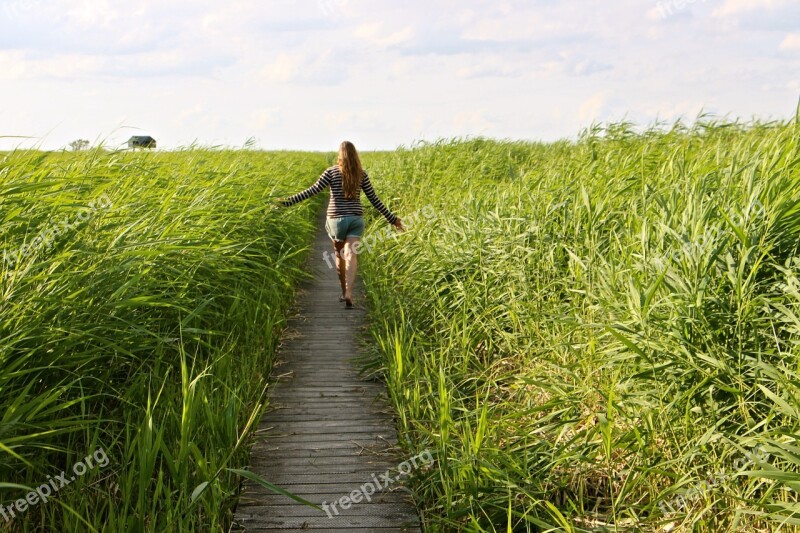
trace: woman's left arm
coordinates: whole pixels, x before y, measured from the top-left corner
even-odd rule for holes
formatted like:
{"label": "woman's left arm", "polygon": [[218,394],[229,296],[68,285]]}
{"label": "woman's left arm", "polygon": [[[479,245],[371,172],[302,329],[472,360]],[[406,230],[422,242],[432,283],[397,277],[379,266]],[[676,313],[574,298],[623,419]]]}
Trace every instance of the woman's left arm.
{"label": "woman's left arm", "polygon": [[308,199],[321,192],[326,188],[330,186],[330,178],[327,171],[325,171],[316,182],[309,188],[286,199],[281,202],[285,207],[287,207],[304,200]]}

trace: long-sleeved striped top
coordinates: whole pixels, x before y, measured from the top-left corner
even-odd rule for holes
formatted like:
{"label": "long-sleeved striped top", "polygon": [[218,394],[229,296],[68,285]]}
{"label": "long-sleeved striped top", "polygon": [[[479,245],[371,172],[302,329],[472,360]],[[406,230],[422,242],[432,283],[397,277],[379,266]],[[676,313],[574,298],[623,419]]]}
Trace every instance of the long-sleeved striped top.
{"label": "long-sleeved striped top", "polygon": [[[364,216],[359,194],[355,199],[345,199],[342,184],[342,174],[337,164],[327,169],[320,177],[315,184],[306,190],[290,197],[282,202],[287,207],[311,197],[321,192],[328,187],[332,188],[327,212],[327,218],[338,218],[346,216]],[[371,203],[386,219],[390,224],[394,224],[398,217],[389,211],[379,199],[372,186],[366,171],[362,177],[361,188]]]}

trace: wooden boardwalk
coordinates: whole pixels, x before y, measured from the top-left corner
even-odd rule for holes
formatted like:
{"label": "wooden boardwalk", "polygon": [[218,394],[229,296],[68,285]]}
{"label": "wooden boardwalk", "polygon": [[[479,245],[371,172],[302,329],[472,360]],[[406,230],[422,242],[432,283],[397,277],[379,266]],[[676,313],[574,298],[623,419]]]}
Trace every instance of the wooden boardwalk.
{"label": "wooden boardwalk", "polygon": [[388,470],[395,479],[398,465],[408,459],[396,447],[397,438],[383,383],[362,380],[352,359],[360,354],[359,338],[365,318],[362,290],[353,293],[357,309],[347,311],[338,300],[340,292],[335,268],[330,268],[323,259],[323,252],[333,250],[321,223],[308,266],[315,277],[303,286],[297,303],[298,314],[289,320],[272,374],[269,410],[262,418],[250,459],[250,470],[278,486],[318,505],[327,504],[325,512],[295,502],[249,481],[245,481],[235,515],[233,531],[313,530],[331,532],[420,532],[419,519],[409,493],[402,488],[402,480],[391,483],[383,476]]}

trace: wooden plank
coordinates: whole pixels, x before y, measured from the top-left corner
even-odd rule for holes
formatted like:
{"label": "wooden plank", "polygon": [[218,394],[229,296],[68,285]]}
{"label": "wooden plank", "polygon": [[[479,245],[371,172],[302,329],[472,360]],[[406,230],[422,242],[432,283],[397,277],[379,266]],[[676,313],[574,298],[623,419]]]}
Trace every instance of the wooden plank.
{"label": "wooden plank", "polygon": [[[323,412],[291,411],[284,414],[276,414],[271,417],[272,422],[289,422],[293,421],[302,422],[326,422],[337,421],[341,419],[341,413],[337,411]],[[385,419],[380,413],[362,412],[357,414],[348,413],[347,418],[352,421],[363,421],[367,423],[384,423]]]}
{"label": "wooden plank", "polygon": [[380,405],[374,399],[381,399],[385,401],[381,391],[376,389],[370,390],[356,390],[346,387],[341,387],[339,391],[329,390],[321,393],[315,384],[301,381],[291,382],[291,387],[282,387],[290,390],[272,390],[273,397],[271,405],[279,405],[283,407],[302,407],[305,402],[320,402],[324,401],[344,403],[360,403],[366,405]]}
{"label": "wooden plank", "polygon": [[[333,508],[329,509],[330,514],[334,517],[339,516],[368,516],[376,514],[381,516],[402,515],[402,519],[413,521],[416,516],[409,513],[405,505],[401,503],[377,503],[374,505],[359,505],[366,502],[350,505],[349,509]],[[269,515],[274,516],[279,513],[285,517],[302,517],[318,519],[321,515],[327,517],[327,513],[315,509],[310,507],[269,505],[267,506],[253,506],[248,509],[249,513],[264,512]]]}
{"label": "wooden plank", "polygon": [[[332,246],[324,232],[319,230],[308,266],[314,278],[302,284],[293,312],[278,348],[269,387],[269,407],[259,425],[251,452],[250,470],[282,488],[316,503],[335,502],[352,495],[358,498],[358,491],[374,491],[368,500],[361,498],[346,509],[319,511],[245,480],[235,514],[232,531],[314,530],[332,532],[420,532],[419,519],[410,494],[403,487],[403,477],[397,475],[397,465],[407,459],[398,448],[393,416],[383,383],[360,375],[356,361],[363,356],[361,335],[365,328],[366,313],[362,307],[349,311],[338,301],[339,289],[335,270],[327,268],[318,258]],[[359,286],[356,302],[364,302]]]}
{"label": "wooden plank", "polygon": [[357,420],[345,419],[301,421],[290,419],[276,419],[271,416],[271,421],[275,423],[274,428],[280,431],[309,433],[331,433],[331,431],[338,431],[341,433],[380,433],[385,431],[385,424],[386,420],[377,417],[367,420]]}
{"label": "wooden plank", "polygon": [[338,442],[328,446],[322,447],[310,445],[288,449],[276,446],[269,448],[264,447],[260,451],[251,453],[251,457],[273,457],[277,456],[289,459],[293,458],[312,457],[349,457],[353,456],[376,457],[380,457],[388,454],[393,457],[396,455],[393,446],[375,447],[364,447],[356,446],[351,443],[344,443]]}
{"label": "wooden plank", "polygon": [[[292,443],[298,445],[329,442],[374,443],[379,441],[373,439],[375,430],[365,429],[361,431],[352,431],[326,432],[324,428],[319,430],[309,429],[303,429],[295,430],[279,427],[275,427],[274,429],[261,433],[259,438],[264,438],[275,441],[274,443],[280,446],[286,446]],[[377,435],[381,442],[395,443],[396,439],[395,435],[388,432]]]}
{"label": "wooden plank", "polygon": [[263,465],[271,467],[289,467],[308,472],[352,472],[365,472],[370,473],[381,472],[397,467],[393,462],[377,457],[359,457],[352,454],[334,458],[326,457],[300,457],[288,458],[276,455],[251,458],[251,465]]}
{"label": "wooden plank", "polygon": [[[258,465],[266,467],[274,472],[281,469],[282,473],[272,473],[268,481],[283,488],[302,485],[335,485],[341,494],[347,494],[365,485],[376,484],[375,480],[383,484],[381,476],[386,474],[387,470],[379,470],[348,472],[342,472],[326,474],[309,473],[305,470],[298,467],[296,470],[280,466],[276,467],[273,463]],[[393,480],[396,474],[389,471],[389,478]]]}
{"label": "wooden plank", "polygon": [[[348,494],[359,487],[344,486],[333,484],[286,484],[286,489],[291,491],[295,494],[301,496],[314,504],[341,499],[343,495]],[[272,492],[265,488],[259,486],[241,496],[237,510],[260,505],[299,505],[293,500],[283,495]],[[376,503],[407,503],[413,510],[412,497],[408,492],[396,490],[398,491],[385,491],[372,494],[371,499]]]}

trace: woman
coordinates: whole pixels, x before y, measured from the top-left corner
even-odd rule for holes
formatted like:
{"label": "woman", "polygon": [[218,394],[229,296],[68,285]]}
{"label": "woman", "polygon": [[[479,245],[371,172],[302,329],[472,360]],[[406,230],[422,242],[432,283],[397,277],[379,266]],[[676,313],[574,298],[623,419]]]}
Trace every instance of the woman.
{"label": "woman", "polygon": [[333,243],[337,271],[342,291],[339,301],[344,301],[348,309],[353,309],[352,290],[355,280],[357,265],[356,246],[363,234],[365,226],[359,192],[363,190],[372,205],[398,230],[404,231],[401,219],[389,211],[378,198],[370,182],[368,175],[363,169],[357,150],[351,142],[343,141],[340,146],[337,165],[329,168],[322,174],[315,184],[306,190],[282,201],[283,205],[287,207],[313,196],[330,186],[331,194],[327,211],[326,230]]}

